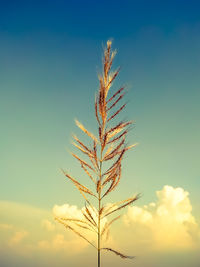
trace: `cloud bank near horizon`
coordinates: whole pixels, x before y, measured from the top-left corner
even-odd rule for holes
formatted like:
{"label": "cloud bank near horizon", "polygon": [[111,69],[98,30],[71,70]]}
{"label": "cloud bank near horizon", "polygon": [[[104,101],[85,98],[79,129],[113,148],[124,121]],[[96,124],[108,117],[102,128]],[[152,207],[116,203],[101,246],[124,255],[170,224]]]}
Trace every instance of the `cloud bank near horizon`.
{"label": "cloud bank near horizon", "polygon": [[125,224],[132,233],[141,242],[148,244],[153,250],[164,251],[185,250],[189,249],[190,250],[198,248],[200,244],[200,229],[196,219],[192,214],[192,206],[189,197],[189,193],[182,188],[174,188],[171,186],[165,185],[162,190],[156,192],[157,197],[157,201],[141,207],[136,206],[128,207],[127,213],[122,217]]}
{"label": "cloud bank near horizon", "polygon": [[[116,224],[111,231],[111,236],[108,241],[109,245],[117,249],[131,253],[135,253],[141,257],[145,257],[145,254],[155,254],[159,253],[163,254],[175,252],[180,253],[192,253],[200,249],[200,227],[199,223],[192,213],[192,206],[189,197],[189,193],[182,188],[175,188],[166,184],[160,191],[156,191],[157,200],[141,207],[136,205],[128,207],[123,216],[121,222]],[[9,252],[10,258],[18,256],[28,258],[39,256],[40,259],[47,254],[56,259],[58,255],[64,260],[69,259],[77,255],[88,255],[92,252],[86,242],[53,220],[53,214],[57,216],[75,217],[80,218],[82,217],[81,209],[74,205],[65,204],[61,205],[55,205],[52,212],[39,209],[26,205],[0,201],[0,211],[1,215],[0,230],[1,237],[0,244],[0,254],[2,255]],[[94,235],[87,236],[94,241],[95,239]]]}

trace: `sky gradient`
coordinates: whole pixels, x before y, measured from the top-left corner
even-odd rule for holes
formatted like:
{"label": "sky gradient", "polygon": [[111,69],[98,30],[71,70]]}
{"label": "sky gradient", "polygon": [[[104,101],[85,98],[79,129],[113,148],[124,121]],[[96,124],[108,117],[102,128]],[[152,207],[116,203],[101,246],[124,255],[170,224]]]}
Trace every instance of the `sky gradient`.
{"label": "sky gradient", "polygon": [[[121,117],[135,120],[135,126],[129,136],[130,143],[139,142],[138,146],[128,154],[124,161],[122,182],[110,201],[126,198],[135,193],[141,193],[142,197],[137,203],[138,210],[132,211],[141,214],[135,221],[130,210],[126,211],[122,222],[128,229],[123,230],[133,234],[132,242],[142,249],[142,245],[136,242],[134,237],[143,238],[139,235],[144,227],[148,228],[145,248],[143,253],[130,242],[122,248],[130,253],[137,253],[139,259],[134,266],[185,266],[198,267],[199,260],[196,251],[200,249],[200,203],[199,199],[200,177],[199,167],[200,151],[200,122],[199,118],[200,80],[199,70],[200,66],[200,6],[199,1],[77,1],[5,1],[0,6],[0,97],[1,131],[0,176],[1,180],[0,193],[0,230],[3,234],[0,245],[0,253],[11,253],[12,257],[2,256],[3,266],[33,266],[29,259],[38,259],[37,266],[51,266],[46,257],[47,250],[57,251],[50,261],[61,267],[67,259],[71,266],[77,266],[77,261],[73,262],[73,256],[65,253],[57,244],[70,247],[79,242],[73,235],[67,234],[53,222],[53,206],[75,205],[78,211],[83,205],[78,194],[61,173],[60,168],[68,170],[78,177],[82,174],[76,162],[66,150],[72,150],[71,133],[81,134],[74,122],[75,117],[96,134],[96,123],[94,113],[94,96],[99,87],[97,75],[101,70],[102,49],[108,39],[113,39],[113,47],[118,52],[113,67],[121,66],[119,77],[114,85],[115,89],[125,84],[128,90],[126,97],[128,106]],[[176,241],[184,237],[186,232],[192,232],[197,241],[191,241],[185,237],[186,247],[169,250],[172,240],[162,246],[162,251],[157,251],[161,234],[150,226],[153,222],[159,224],[164,233],[175,221],[181,232]],[[94,264],[96,258],[90,250],[81,243],[83,250],[72,252],[86,260],[87,264]],[[169,224],[164,225],[159,216],[162,205],[171,217]],[[182,205],[175,208],[167,206],[165,200],[176,200],[179,194]],[[112,241],[119,246],[124,237],[114,238],[120,224],[113,231]],[[118,262],[114,255],[105,260],[108,265],[114,262]],[[133,266],[131,261],[125,263],[119,262],[119,266]],[[28,259],[23,254],[23,249],[30,252]],[[48,247],[46,242],[51,240],[55,247]],[[31,221],[24,216],[29,209]],[[155,244],[154,253],[151,253],[150,244]],[[188,229],[182,228],[182,224],[190,225]],[[137,233],[132,229],[137,224]],[[59,254],[60,262],[55,261]],[[67,244],[62,240],[64,234]],[[151,260],[146,262],[147,254]],[[152,218],[144,222],[143,218]],[[174,257],[167,258],[168,253]],[[179,220],[175,215],[180,213]]]}

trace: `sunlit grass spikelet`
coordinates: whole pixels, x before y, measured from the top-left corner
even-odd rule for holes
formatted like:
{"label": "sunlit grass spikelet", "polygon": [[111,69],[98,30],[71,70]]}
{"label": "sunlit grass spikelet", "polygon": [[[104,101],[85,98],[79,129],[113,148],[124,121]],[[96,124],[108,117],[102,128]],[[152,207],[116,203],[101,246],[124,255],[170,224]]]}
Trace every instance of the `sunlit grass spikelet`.
{"label": "sunlit grass spikelet", "polygon": [[[89,181],[93,184],[93,189],[91,189],[81,183],[75,178],[68,174],[68,172],[63,171],[64,175],[72,182],[84,198],[85,206],[82,210],[82,219],[76,218],[54,218],[59,222],[90,244],[97,250],[97,257],[98,267],[101,267],[101,251],[104,250],[112,252],[122,258],[133,258],[132,256],[128,256],[111,248],[103,247],[103,243],[108,238],[110,231],[110,226],[121,217],[117,216],[108,221],[108,216],[134,203],[139,198],[139,194],[125,200],[114,203],[108,206],[102,203],[105,198],[119,186],[122,176],[122,161],[126,152],[137,144],[127,146],[126,140],[132,121],[116,121],[120,114],[126,108],[126,103],[122,103],[125,95],[124,86],[114,92],[111,89],[114,81],[119,74],[120,68],[118,68],[114,71],[111,70],[113,61],[117,51],[112,51],[111,47],[112,43],[109,39],[107,45],[104,51],[102,74],[98,74],[99,84],[99,90],[95,97],[94,111],[97,122],[97,134],[96,136],[88,130],[77,120],[75,120],[76,125],[89,137],[89,142],[86,144],[79,139],[76,135],[72,135],[74,140],[72,143],[76,149],[82,153],[87,159],[81,157],[71,152],[72,156],[78,161],[85,174],[89,177]],[[95,244],[87,238],[87,231],[91,231],[97,235],[97,242]],[[86,231],[86,235],[79,231],[81,230]],[[106,224],[101,222],[106,218]],[[88,199],[89,196],[92,200]]]}

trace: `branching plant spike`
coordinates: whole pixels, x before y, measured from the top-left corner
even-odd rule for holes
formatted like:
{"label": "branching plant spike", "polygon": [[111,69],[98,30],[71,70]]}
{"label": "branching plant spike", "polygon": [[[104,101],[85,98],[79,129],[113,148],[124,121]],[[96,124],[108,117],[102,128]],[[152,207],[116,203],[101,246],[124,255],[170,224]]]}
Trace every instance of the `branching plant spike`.
{"label": "branching plant spike", "polygon": [[[88,188],[82,184],[65,171],[63,171],[64,175],[72,182],[79,191],[83,197],[85,202],[85,207],[82,211],[82,219],[76,218],[68,218],[56,217],[55,219],[94,247],[97,251],[97,255],[98,267],[101,267],[101,250],[109,251],[123,258],[133,258],[132,256],[128,256],[111,248],[102,246],[104,236],[108,236],[111,224],[120,218],[119,216],[113,218],[102,225],[102,220],[114,213],[128,206],[138,199],[140,195],[136,195],[125,200],[120,201],[107,206],[103,204],[104,199],[118,186],[121,178],[122,160],[126,152],[136,144],[127,147],[126,142],[127,134],[132,121],[115,121],[118,116],[124,109],[126,104],[119,105],[122,101],[125,94],[123,87],[110,95],[111,87],[119,72],[119,67],[116,71],[111,72],[112,63],[117,51],[111,51],[111,41],[107,41],[107,45],[104,51],[103,64],[103,72],[99,77],[100,87],[98,93],[95,97],[95,114],[98,126],[98,135],[96,136],[85,128],[78,120],[75,120],[77,126],[86,134],[91,143],[87,145],[74,135],[74,140],[73,145],[89,159],[87,161],[73,153],[72,154],[78,161],[81,167],[94,185],[94,190]],[[97,235],[97,240],[96,244],[89,240],[79,229],[91,231]],[[97,202],[95,206],[88,197]],[[109,168],[107,163],[110,163]]]}

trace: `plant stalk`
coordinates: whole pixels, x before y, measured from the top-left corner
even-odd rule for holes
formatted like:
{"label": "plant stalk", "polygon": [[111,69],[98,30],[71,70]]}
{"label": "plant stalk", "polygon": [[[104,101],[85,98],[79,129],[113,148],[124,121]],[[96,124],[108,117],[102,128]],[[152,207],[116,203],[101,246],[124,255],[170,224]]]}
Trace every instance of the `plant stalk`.
{"label": "plant stalk", "polygon": [[[100,255],[101,257],[100,252],[101,244],[100,240],[101,242],[100,237],[101,239],[100,234],[100,213],[99,211],[98,218],[98,267],[102,266],[101,265],[100,261],[101,263],[101,258]],[[101,204],[100,193],[99,195],[99,210],[100,212]]]}
{"label": "plant stalk", "polygon": [[[100,254],[101,246],[101,224],[100,226],[101,220],[100,216],[101,202],[101,185],[100,183],[99,189],[98,196],[98,267],[101,267],[101,252]],[[102,171],[102,157],[103,151],[101,148],[100,164],[99,175],[99,179],[101,184],[102,173],[101,175]]]}

